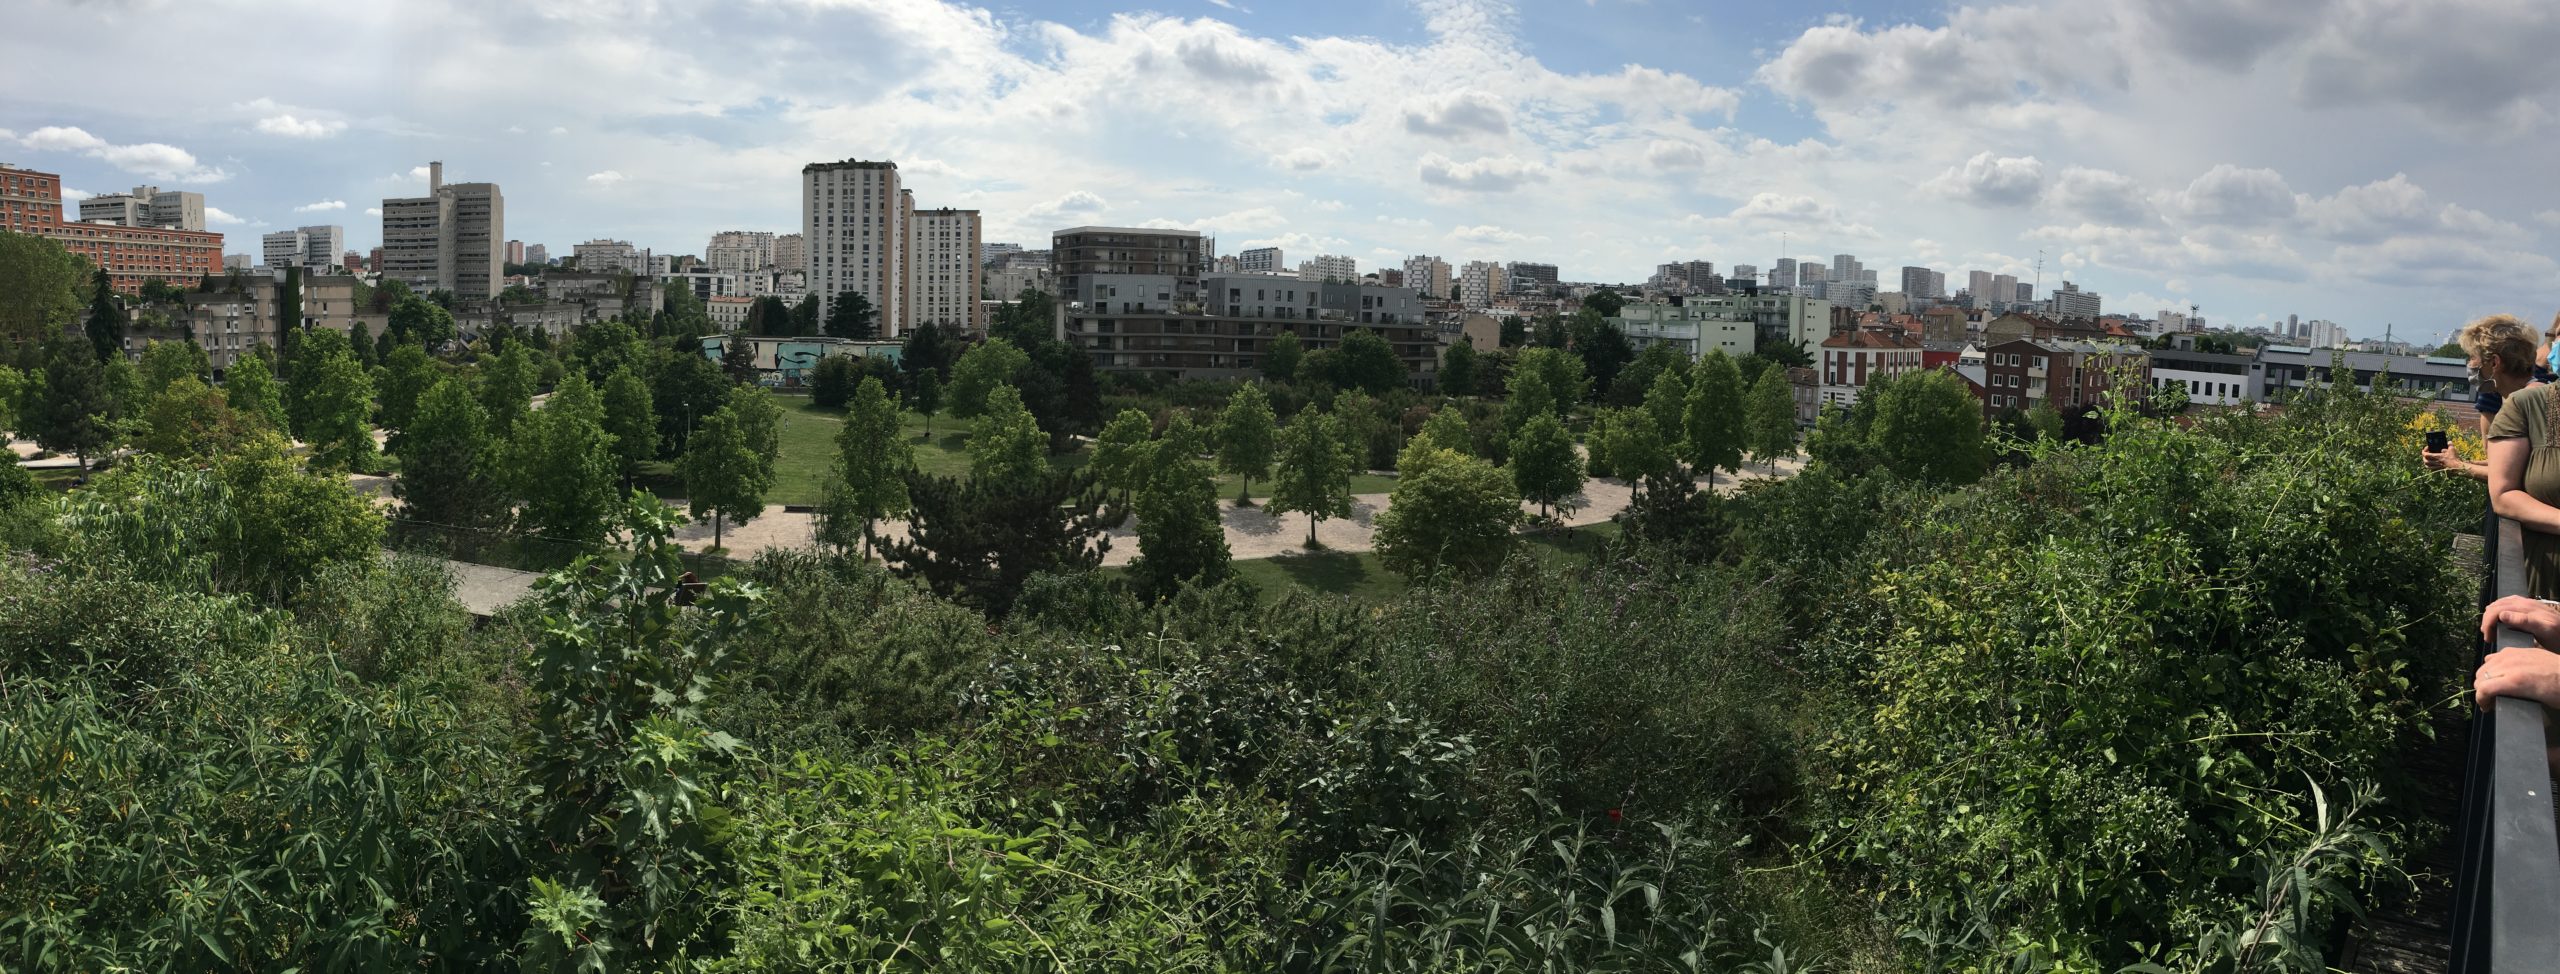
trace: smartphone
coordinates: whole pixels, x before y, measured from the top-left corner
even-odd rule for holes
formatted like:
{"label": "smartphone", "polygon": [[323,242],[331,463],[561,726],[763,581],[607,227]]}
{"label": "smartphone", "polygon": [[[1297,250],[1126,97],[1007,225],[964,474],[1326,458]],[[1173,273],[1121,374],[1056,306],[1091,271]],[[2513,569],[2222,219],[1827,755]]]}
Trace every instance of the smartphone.
{"label": "smartphone", "polygon": [[2426,432],[2426,447],[2429,452],[2442,452],[2448,449],[2449,443],[2447,433],[2438,429]]}

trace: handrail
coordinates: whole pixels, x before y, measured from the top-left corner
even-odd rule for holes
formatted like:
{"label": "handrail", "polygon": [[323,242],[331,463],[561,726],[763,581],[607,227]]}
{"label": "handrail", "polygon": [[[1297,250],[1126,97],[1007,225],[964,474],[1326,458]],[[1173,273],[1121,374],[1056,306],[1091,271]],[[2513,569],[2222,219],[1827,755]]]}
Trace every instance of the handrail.
{"label": "handrail", "polygon": [[[2500,696],[2488,712],[2473,715],[2462,802],[2460,848],[2451,941],[2451,971],[2462,974],[2552,971],[2560,966],[2560,866],[2560,823],[2555,823],[2552,780],[2545,742],[2547,715],[2539,702]],[[2490,512],[2484,534],[2489,575],[2483,586],[2482,604],[2526,592],[2521,526]],[[2479,647],[2479,655],[2533,645],[2532,637],[2504,626]]]}

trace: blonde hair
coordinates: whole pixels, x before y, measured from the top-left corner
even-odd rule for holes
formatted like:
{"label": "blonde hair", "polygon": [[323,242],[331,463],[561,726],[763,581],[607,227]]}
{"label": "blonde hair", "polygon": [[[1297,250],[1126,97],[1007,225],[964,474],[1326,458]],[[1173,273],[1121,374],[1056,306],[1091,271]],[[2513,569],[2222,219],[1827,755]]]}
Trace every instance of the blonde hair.
{"label": "blonde hair", "polygon": [[2530,330],[2515,315],[2495,314],[2471,322],[2462,329],[2456,341],[2466,353],[2481,360],[2485,369],[2489,357],[2495,355],[2498,359],[2500,372],[2508,376],[2529,375],[2538,360],[2539,346]]}

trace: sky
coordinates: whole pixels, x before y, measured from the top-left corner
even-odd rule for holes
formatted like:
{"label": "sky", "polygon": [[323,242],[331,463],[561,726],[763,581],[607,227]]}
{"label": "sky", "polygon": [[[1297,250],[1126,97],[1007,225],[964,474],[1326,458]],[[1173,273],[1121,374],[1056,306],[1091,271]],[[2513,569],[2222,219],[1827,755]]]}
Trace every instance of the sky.
{"label": "sky", "polygon": [[[2107,310],[2145,315],[2193,304],[2218,325],[2326,317],[2358,335],[2435,340],[2477,314],[2510,311],[2539,327],[2560,310],[2560,71],[2560,3],[2540,0],[2048,0],[1946,5],[1892,2],[1781,5],[1660,0],[1166,0],[1145,4],[915,0],[224,2],[21,0],[0,48],[16,82],[0,100],[0,161],[62,174],[67,189],[101,194],[144,184],[203,192],[229,252],[255,253],[258,233],[305,224],[340,223],[358,249],[378,242],[380,199],[423,193],[427,160],[443,160],[448,181],[499,182],[510,236],[561,253],[591,237],[695,254],[716,230],[798,230],[798,168],[813,161],[894,159],[919,205],[981,209],[988,241],[1044,247],[1051,230],[1087,224],[1188,227],[1215,236],[1220,253],[1276,244],[1292,263],[1325,252],[1392,267],[1409,255],[1557,263],[1565,280],[1639,282],[1663,261],[1708,259],[1723,267],[1854,253],[1892,290],[1905,264],[1943,270],[1956,287],[1975,269],[2102,293]],[[100,64],[101,37],[145,38],[142,55]]]}

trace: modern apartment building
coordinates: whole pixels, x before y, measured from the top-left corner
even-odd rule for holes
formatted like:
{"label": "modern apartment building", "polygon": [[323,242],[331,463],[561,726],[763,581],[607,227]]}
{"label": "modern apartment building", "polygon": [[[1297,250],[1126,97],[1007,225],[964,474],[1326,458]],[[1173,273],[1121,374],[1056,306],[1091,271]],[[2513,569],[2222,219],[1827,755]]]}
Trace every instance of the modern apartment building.
{"label": "modern apartment building", "polygon": [[[938,325],[946,334],[956,331],[978,334],[987,329],[980,297],[983,282],[981,213],[976,210],[941,208],[913,211],[909,216],[910,233],[907,263],[909,271],[907,328],[929,323]],[[887,328],[883,334],[894,336]]]}
{"label": "modern apartment building", "polygon": [[775,237],[771,264],[777,269],[796,274],[806,274],[808,254],[804,236],[799,233],[780,234]]}
{"label": "modern apartment building", "polygon": [[536,265],[549,265],[550,257],[547,246],[542,244],[530,244],[525,247],[524,262]]}
{"label": "modern apartment building", "polygon": [[1554,288],[1560,282],[1556,265],[1530,262],[1514,262],[1507,265],[1505,291],[1511,293],[1538,291]]}
{"label": "modern apartment building", "polygon": [[78,211],[83,222],[105,222],[124,226],[201,231],[207,229],[204,195],[192,192],[164,191],[152,186],[139,186],[126,193],[98,195],[81,200]]}
{"label": "modern apartment building", "polygon": [[1340,255],[1320,255],[1301,264],[1298,271],[1299,278],[1321,282],[1328,280],[1356,283],[1359,279],[1356,260],[1350,256]]}
{"label": "modern apartment building", "polygon": [[1791,258],[1779,258],[1774,264],[1768,282],[1769,287],[1784,289],[1795,287],[1798,282],[1797,262]]}
{"label": "modern apartment building", "polygon": [[2080,291],[2076,283],[2066,281],[2060,288],[2052,292],[2052,305],[2053,317],[2060,319],[2095,319],[2100,315],[2101,295]]}
{"label": "modern apartment building", "polygon": [[1459,272],[1458,285],[1461,304],[1468,309],[1482,309],[1490,306],[1495,295],[1501,288],[1503,275],[1501,265],[1487,261],[1470,261]]}
{"label": "modern apartment building", "polygon": [[1247,248],[1236,254],[1236,270],[1243,273],[1281,273],[1289,270],[1284,264],[1283,250],[1277,247]]}
{"label": "modern apartment building", "polygon": [[1447,299],[1455,283],[1451,264],[1435,256],[1417,255],[1404,261],[1405,285],[1420,291],[1429,299]]}
{"label": "modern apartment building", "polygon": [[1254,374],[1269,343],[1285,332],[1294,333],[1308,352],[1335,347],[1349,331],[1367,328],[1383,336],[1417,382],[1428,383],[1436,371],[1439,338],[1424,316],[1421,295],[1410,289],[1312,281],[1281,274],[1215,274],[1202,279],[1196,272],[1201,237],[1190,231],[1082,226],[1057,232],[1054,239],[1061,294],[1060,335],[1091,353],[1097,369],[1128,372],[1164,372],[1184,378],[1234,378]]}
{"label": "modern apartment building", "polygon": [[346,334],[359,322],[378,335],[384,323],[356,304],[357,279],[346,275],[304,277],[301,281],[302,307],[295,312],[278,308],[282,284],[276,276],[252,274],[233,276],[211,291],[191,291],[185,295],[185,326],[208,356],[211,366],[220,372],[261,345],[275,350],[284,327],[327,328]]}
{"label": "modern apartment building", "polygon": [[383,258],[376,270],[386,278],[400,280],[421,291],[448,290],[461,300],[490,300],[503,288],[504,201],[498,185],[491,183],[444,183],[441,161],[430,162],[427,196],[382,200]]}
{"label": "modern apartment building", "polygon": [[850,160],[833,163],[812,163],[802,168],[803,234],[808,244],[808,287],[820,299],[822,321],[840,293],[861,292],[874,308],[882,335],[891,335],[906,318],[904,301],[907,273],[903,258],[908,246],[907,212],[912,203],[902,190],[895,162]]}
{"label": "modern apartment building", "polygon": [[1671,345],[1693,361],[1711,350],[1721,350],[1733,357],[1751,354],[1757,350],[1758,328],[1750,309],[1731,302],[1685,301],[1657,303],[1635,303],[1622,306],[1619,316],[1609,319],[1637,350],[1657,344]]}
{"label": "modern apartment building", "polygon": [[330,273],[336,270],[345,239],[343,227],[332,225],[304,227],[265,234],[262,238],[263,265],[275,268],[296,267],[311,273]]}
{"label": "modern apartment building", "polygon": [[579,270],[598,272],[623,272],[647,276],[653,269],[652,253],[636,247],[628,241],[603,239],[599,238],[572,246],[573,254]]}
{"label": "modern apartment building", "polygon": [[1900,283],[1902,291],[1907,299],[1915,303],[1925,301],[1935,296],[1931,288],[1932,273],[1927,267],[1903,266],[1900,273]]}
{"label": "modern apartment building", "polygon": [[704,251],[704,261],[714,269],[741,273],[757,271],[776,264],[776,234],[763,231],[725,231],[713,235]]}
{"label": "modern apartment building", "polygon": [[525,244],[519,240],[507,240],[505,246],[506,254],[504,263],[522,265],[525,261],[526,251]]}
{"label": "modern apartment building", "polygon": [[[0,229],[44,235],[108,272],[112,286],[123,293],[138,293],[145,281],[155,279],[191,287],[204,276],[223,273],[221,233],[140,225],[65,221],[59,175],[0,165]],[[199,194],[194,201],[200,215],[202,203]]]}

